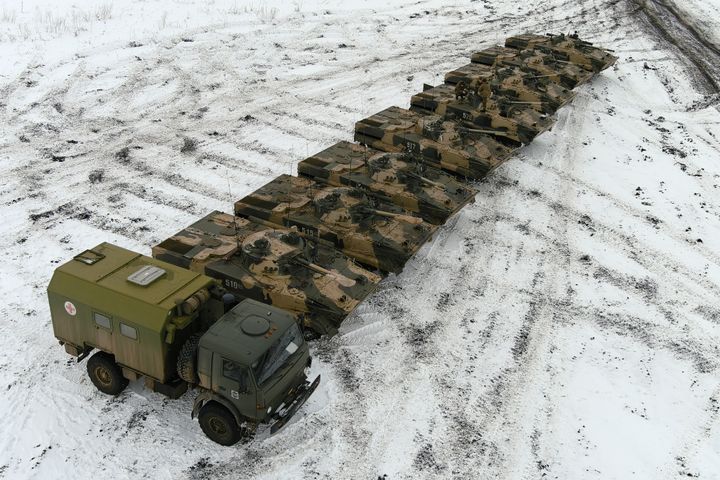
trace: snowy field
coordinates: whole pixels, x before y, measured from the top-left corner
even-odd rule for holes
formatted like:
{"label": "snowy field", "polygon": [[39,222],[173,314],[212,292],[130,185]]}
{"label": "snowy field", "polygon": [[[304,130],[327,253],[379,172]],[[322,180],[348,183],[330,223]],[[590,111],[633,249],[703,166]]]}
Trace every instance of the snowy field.
{"label": "snowy field", "polygon": [[[122,2],[2,0],[0,6],[0,237],[4,255],[0,275],[0,478],[280,478],[635,479],[720,478],[720,49],[720,3],[695,1],[555,0],[544,1],[334,0],[261,1],[137,0]],[[281,173],[295,172],[295,163],[339,140],[351,140],[354,122],[391,105],[405,106],[424,83],[440,83],[444,72],[468,62],[471,53],[517,33],[572,31],[617,53],[618,63],[581,88],[575,100],[558,113],[558,123],[480,184],[477,200],[449,222],[398,277],[391,277],[345,322],[339,336],[312,343],[313,369],[324,381],[302,410],[274,437],[262,430],[250,444],[225,449],[209,441],[189,416],[193,393],[173,402],[135,382],[117,399],[100,394],[52,335],[45,290],[53,269],[76,253],[106,240],[149,254],[151,246],[214,209],[230,211],[233,202]]]}

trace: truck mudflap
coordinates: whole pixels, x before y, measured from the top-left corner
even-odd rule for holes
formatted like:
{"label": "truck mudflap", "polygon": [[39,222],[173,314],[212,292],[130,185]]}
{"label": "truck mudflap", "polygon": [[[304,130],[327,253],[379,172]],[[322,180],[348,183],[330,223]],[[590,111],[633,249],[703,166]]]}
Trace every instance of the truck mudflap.
{"label": "truck mudflap", "polygon": [[287,422],[299,409],[313,393],[319,384],[321,376],[319,374],[311,384],[306,383],[299,388],[295,397],[289,405],[280,409],[272,418],[270,424],[271,428],[270,431],[272,435],[284,426]]}

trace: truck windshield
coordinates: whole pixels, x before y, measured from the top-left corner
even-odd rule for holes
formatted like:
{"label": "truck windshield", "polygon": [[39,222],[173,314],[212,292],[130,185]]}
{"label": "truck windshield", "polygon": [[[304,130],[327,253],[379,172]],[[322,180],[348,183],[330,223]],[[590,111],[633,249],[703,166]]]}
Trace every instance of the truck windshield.
{"label": "truck windshield", "polygon": [[263,384],[279,370],[288,363],[289,359],[298,351],[303,342],[303,337],[297,325],[292,325],[289,329],[284,332],[278,339],[253,366],[255,377],[259,385]]}

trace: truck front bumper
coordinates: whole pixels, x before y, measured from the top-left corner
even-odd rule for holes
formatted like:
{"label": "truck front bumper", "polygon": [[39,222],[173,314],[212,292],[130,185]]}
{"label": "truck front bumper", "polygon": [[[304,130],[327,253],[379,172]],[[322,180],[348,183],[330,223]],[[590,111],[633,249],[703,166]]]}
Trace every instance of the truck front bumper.
{"label": "truck front bumper", "polygon": [[288,406],[283,407],[279,410],[273,416],[270,422],[271,434],[275,433],[286,424],[289,419],[293,416],[312,394],[320,383],[320,375],[318,375],[314,381],[310,384],[306,382],[303,385],[299,386],[292,400]]}

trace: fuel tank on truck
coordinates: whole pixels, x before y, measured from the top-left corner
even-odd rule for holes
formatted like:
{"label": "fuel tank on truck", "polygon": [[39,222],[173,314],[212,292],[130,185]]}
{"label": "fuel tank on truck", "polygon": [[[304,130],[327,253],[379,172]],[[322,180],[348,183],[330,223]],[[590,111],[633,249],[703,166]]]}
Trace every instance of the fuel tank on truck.
{"label": "fuel tank on truck", "polygon": [[392,203],[419,216],[430,223],[441,224],[467,204],[474,201],[476,190],[441,170],[425,166],[414,161],[411,155],[403,153],[387,153],[357,144],[341,142],[298,163],[298,174],[335,186],[352,186],[360,188],[385,202]]}
{"label": "fuel tank on truck", "polygon": [[355,187],[337,187],[319,183],[311,178],[282,175],[235,203],[236,215],[253,220],[257,219],[283,227],[295,227],[306,236],[319,238],[331,242],[345,254],[366,265],[388,272],[399,273],[409,259],[431,236],[436,227],[392,204],[384,202]]}
{"label": "fuel tank on truck", "polygon": [[250,298],[281,308],[294,314],[302,324],[320,334],[334,334],[342,321],[367,296],[374,291],[382,277],[359,266],[346,256],[322,242],[303,237],[295,229],[275,228],[216,211],[152,248],[153,257],[221,280],[224,287],[239,299]]}

